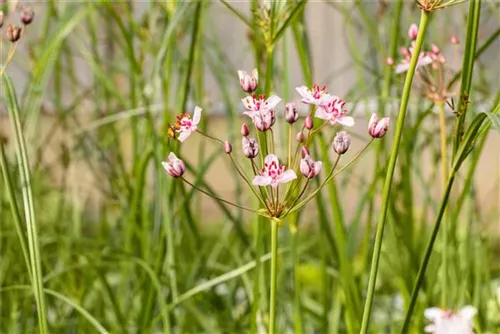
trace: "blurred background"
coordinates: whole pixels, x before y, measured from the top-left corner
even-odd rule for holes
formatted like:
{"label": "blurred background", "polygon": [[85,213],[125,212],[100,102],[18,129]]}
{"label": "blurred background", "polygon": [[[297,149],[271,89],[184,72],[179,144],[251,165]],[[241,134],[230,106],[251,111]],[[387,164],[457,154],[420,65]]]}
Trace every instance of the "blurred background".
{"label": "blurred background", "polygon": [[[347,101],[347,107],[357,124],[348,130],[354,141],[346,159],[351,159],[368,140],[367,123],[372,112],[396,117],[405,74],[397,75],[385,61],[389,55],[400,61],[399,47],[409,46],[408,27],[419,20],[420,13],[414,1],[279,1],[276,25],[284,30],[274,46],[272,69],[266,67],[268,56],[264,47],[268,2],[250,1],[63,1],[19,2],[13,13],[13,1],[2,3],[5,23],[1,31],[1,53],[3,65],[12,45],[5,37],[6,23],[18,24],[21,7],[29,4],[35,12],[34,22],[25,27],[14,56],[6,71],[12,80],[18,101],[29,158],[44,282],[48,288],[70,298],[109,332],[164,333],[169,326],[177,333],[231,333],[266,328],[266,297],[261,298],[255,311],[252,290],[267,296],[266,282],[255,284],[249,264],[255,257],[254,248],[260,240],[267,246],[268,235],[255,239],[256,218],[212,200],[168,178],[159,164],[174,149],[189,163],[188,179],[209,191],[247,206],[257,207],[219,146],[193,135],[182,147],[167,137],[167,126],[181,112],[192,112],[196,104],[203,108],[202,129],[230,142],[241,157],[239,125],[250,120],[244,116],[237,70],[259,69],[262,84],[268,71],[273,71],[272,91],[286,102],[300,99],[295,87],[317,83]],[[283,253],[279,308],[282,332],[298,332],[293,323],[294,302],[300,304],[304,332],[347,333],[345,317],[350,292],[363,301],[385,166],[391,145],[392,129],[387,137],[364,155],[288,225],[299,226],[298,260],[290,254],[291,233],[286,226],[279,235]],[[436,106],[422,95],[415,82],[393,190],[393,198],[374,313],[374,331],[380,334],[398,329],[443,191],[440,180],[439,125]],[[476,325],[483,332],[500,333],[499,258],[500,157],[498,132],[491,131],[479,145],[457,179],[450,203],[451,259],[450,308],[471,302],[481,310]],[[492,110],[499,98],[500,7],[497,1],[483,0],[477,46],[484,47],[476,60],[469,111],[471,115]],[[428,50],[434,42],[446,58],[445,81],[450,82],[462,69],[469,6],[467,2],[436,12],[430,24],[424,47]],[[2,287],[30,284],[4,186],[0,196],[0,283]],[[37,327],[33,295],[25,290],[5,289],[1,292],[0,333],[33,333]],[[47,296],[47,313],[52,333],[90,333],[102,331],[76,308],[60,299]],[[0,97],[0,130],[19,201],[21,196],[14,142],[4,91]],[[424,322],[422,309],[439,301],[440,287],[431,283],[438,280],[442,248],[438,244],[413,329],[421,333]],[[284,156],[286,143],[285,122],[277,120],[278,154]],[[351,262],[352,287],[339,272],[342,261]],[[450,105],[446,107],[450,144],[456,117]],[[456,107],[460,85],[459,75],[449,91]],[[327,142],[340,129],[326,133]],[[450,43],[452,36],[458,37],[459,44]],[[284,103],[276,111],[282,116]],[[168,311],[168,327],[163,312]]]}

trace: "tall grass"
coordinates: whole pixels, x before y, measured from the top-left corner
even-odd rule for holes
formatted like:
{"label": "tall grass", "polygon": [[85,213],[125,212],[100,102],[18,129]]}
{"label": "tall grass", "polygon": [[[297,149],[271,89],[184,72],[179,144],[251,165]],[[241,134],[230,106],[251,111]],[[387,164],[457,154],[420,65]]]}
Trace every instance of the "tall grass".
{"label": "tall grass", "polygon": [[[498,50],[498,5],[489,1],[472,1],[435,12],[431,21],[424,12],[417,47],[429,49],[431,42],[452,50],[446,57],[459,63],[450,81],[454,111],[445,103],[441,129],[434,104],[421,97],[411,68],[405,80],[386,64],[386,57],[397,58],[399,46],[405,45],[407,27],[419,17],[418,5],[404,1],[372,3],[273,1],[267,13],[260,2],[152,1],[141,6],[132,2],[68,3],[49,2],[36,7],[35,26],[29,26],[2,77],[1,107],[9,112],[1,117],[0,254],[0,333],[150,333],[213,333],[266,332],[270,326],[277,333],[423,332],[425,308],[433,306],[456,308],[470,303],[479,309],[474,328],[479,333],[498,331],[498,231],[494,230],[499,207],[483,200],[490,196],[478,177],[489,171],[483,159],[495,154],[490,148],[498,140],[500,92],[496,84],[498,66],[492,61]],[[330,93],[342,95],[360,125],[350,130],[354,147],[363,147],[370,110],[392,117],[389,137],[370,146],[354,165],[341,160],[342,172],[302,210],[295,211],[278,224],[211,200],[166,176],[160,163],[171,150],[186,158],[192,184],[218,197],[231,197],[243,207],[257,207],[227,160],[210,142],[194,142],[185,148],[168,139],[168,126],[180,112],[190,112],[195,104],[204,108],[203,128],[222,133],[239,151],[240,99],[236,70],[257,67],[264,93],[276,93],[288,101],[296,98],[295,85],[328,84]],[[333,74],[316,62],[318,44],[329,45],[331,63],[339,63],[337,52],[344,47],[349,54],[346,66]],[[314,10],[343,19],[342,31],[330,31],[322,41],[314,31]],[[327,160],[333,129],[313,143],[315,153],[324,157],[324,171],[332,167]],[[226,46],[228,28],[219,28],[220,14],[232,25],[242,51]],[[285,139],[276,143],[279,150],[288,150],[288,127],[275,129]],[[447,43],[452,32],[462,40],[458,47]],[[447,167],[444,192],[439,188],[443,166]],[[442,26],[451,17],[455,18],[453,29]],[[224,189],[221,179],[238,191]],[[491,176],[491,185],[499,186],[497,176]],[[446,145],[448,160],[442,154]]]}

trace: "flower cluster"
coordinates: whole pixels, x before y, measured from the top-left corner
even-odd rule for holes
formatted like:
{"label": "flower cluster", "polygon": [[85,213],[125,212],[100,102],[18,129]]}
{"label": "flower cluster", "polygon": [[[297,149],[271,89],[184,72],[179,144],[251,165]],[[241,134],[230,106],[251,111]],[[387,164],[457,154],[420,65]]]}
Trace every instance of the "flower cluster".
{"label": "flower cluster", "polygon": [[[254,69],[250,75],[244,71],[238,71],[239,81],[242,90],[249,95],[241,99],[244,110],[243,115],[248,117],[252,124],[255,132],[252,137],[250,128],[245,122],[241,127],[241,151],[249,162],[249,167],[253,172],[253,176],[248,176],[239,159],[234,158],[233,147],[229,141],[220,139],[200,131],[199,126],[202,108],[196,106],[192,114],[184,113],[178,115],[175,124],[169,126],[169,136],[183,142],[189,138],[193,133],[197,133],[222,145],[222,149],[229,157],[234,167],[263,206],[256,210],[238,205],[217,197],[191,183],[184,178],[185,164],[174,153],[170,153],[168,162],[163,162],[163,167],[170,176],[181,179],[202,192],[222,202],[268,217],[280,219],[303,206],[317,194],[335,175],[335,170],[340,157],[348,151],[351,141],[349,135],[344,131],[337,132],[332,141],[332,151],[337,155],[336,162],[327,165],[334,166],[326,173],[320,186],[303,199],[311,179],[319,177],[324,166],[323,161],[314,158],[312,152],[316,152],[314,140],[314,135],[322,130],[335,125],[352,127],[355,122],[353,117],[349,116],[345,101],[339,97],[328,93],[325,86],[315,85],[311,88],[304,86],[296,88],[302,103],[310,110],[300,123],[299,107],[297,101],[291,101],[285,104],[282,114],[288,128],[288,143],[283,143],[274,136],[273,128],[276,124],[278,113],[277,111],[282,99],[276,95],[268,96],[256,93],[258,86],[258,72]],[[389,124],[389,118],[380,119],[374,114],[369,121],[368,132],[372,138],[381,138],[386,134]],[[288,151],[286,159],[281,160],[276,153],[282,151]],[[298,132],[293,136],[293,128],[298,124]],[[320,120],[315,127],[313,118]]]}
{"label": "flower cluster", "polygon": [[[422,51],[418,56],[416,76],[423,96],[436,103],[441,103],[447,100],[452,94],[448,91],[449,85],[446,79],[446,75],[450,72],[445,66],[447,61],[440,49],[436,44],[431,44],[428,51]],[[408,71],[418,33],[418,28],[416,24],[412,24],[407,32],[411,42],[409,47],[400,47],[401,61],[395,66],[395,72],[398,74]],[[455,36],[450,37],[450,43],[454,45],[458,45],[460,40]],[[393,66],[395,62],[392,58],[388,58],[386,62],[389,66]]]}
{"label": "flower cluster", "polygon": [[448,310],[443,310],[435,307],[426,309],[424,315],[431,323],[424,328],[427,333],[440,334],[473,334],[473,325],[472,320],[478,310],[472,306],[466,306],[455,312]]}
{"label": "flower cluster", "polygon": [[24,29],[27,25],[31,24],[34,19],[34,13],[33,9],[29,6],[22,6],[20,9],[15,3],[11,9],[10,7],[10,13],[12,14],[18,10],[18,19],[22,25],[20,25],[10,22],[12,18],[12,15],[5,15],[3,11],[0,10],[0,29],[4,26],[6,18],[8,20],[5,34],[8,40],[13,43],[17,42],[21,37],[23,33]]}

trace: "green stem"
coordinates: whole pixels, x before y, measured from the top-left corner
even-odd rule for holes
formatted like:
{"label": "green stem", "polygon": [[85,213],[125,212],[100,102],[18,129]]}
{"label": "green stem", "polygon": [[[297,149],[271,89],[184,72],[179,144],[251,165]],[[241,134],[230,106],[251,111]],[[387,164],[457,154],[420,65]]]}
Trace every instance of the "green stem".
{"label": "green stem", "polygon": [[371,267],[367,292],[367,296],[364,309],[361,329],[360,333],[368,333],[370,316],[372,306],[382,244],[383,235],[389,204],[390,195],[393,177],[400,145],[411,87],[425,33],[426,31],[430,14],[429,12],[422,11],[418,34],[409,69],[405,81],[393,144],[384,185],[383,193],[382,206],[378,222]]}
{"label": "green stem", "polygon": [[[437,104],[439,112],[440,134],[441,165],[442,180],[443,188],[443,192],[445,191],[447,184],[448,175],[447,148],[447,140],[446,125],[444,104],[443,100]],[[447,278],[448,276],[448,227],[445,221],[445,224],[443,234],[443,251],[442,255],[443,267],[443,277],[441,278],[442,288],[441,303],[441,307],[446,307],[448,298],[447,293],[449,283]]]}
{"label": "green stem", "polygon": [[425,273],[433,248],[440,226],[442,219],[444,215],[454,180],[455,175],[455,171],[452,171],[452,174],[449,176],[444,196],[441,202],[438,214],[435,221],[433,231],[425,252],[424,258],[418,272],[416,282],[412,292],[410,302],[405,318],[401,333],[408,333],[411,317],[413,313],[419,291],[422,284]]}
{"label": "green stem", "polygon": [[276,310],[276,299],[277,277],[277,266],[278,234],[278,226],[279,222],[274,219],[270,222],[272,223],[271,240],[271,275],[270,298],[270,307],[269,330],[269,334],[275,334]]}

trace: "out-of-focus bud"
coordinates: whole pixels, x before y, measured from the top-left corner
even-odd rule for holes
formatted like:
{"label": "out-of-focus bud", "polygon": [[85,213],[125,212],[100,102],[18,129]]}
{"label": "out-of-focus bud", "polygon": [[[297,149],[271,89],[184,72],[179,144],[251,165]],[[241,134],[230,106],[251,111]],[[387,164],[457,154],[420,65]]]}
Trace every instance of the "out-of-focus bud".
{"label": "out-of-focus bud", "polygon": [[274,125],[275,121],[275,113],[274,109],[270,109],[268,110],[264,110],[260,111],[260,114],[256,115],[253,120],[253,121],[255,125],[258,130],[264,132],[268,130]]}
{"label": "out-of-focus bud", "polygon": [[0,11],[0,28],[2,28],[4,23],[4,15],[3,11]]}
{"label": "out-of-focus bud", "polygon": [[314,125],[313,120],[311,116],[312,115],[308,115],[305,120],[304,125],[305,128],[309,130],[311,130],[312,129]]}
{"label": "out-of-focus bud", "polygon": [[243,123],[241,127],[241,132],[240,130],[241,135],[245,137],[249,135],[249,129],[246,123]]}
{"label": "out-of-focus bud", "polygon": [[416,40],[418,33],[418,26],[416,24],[412,24],[409,29],[408,34],[409,38],[412,40]]}
{"label": "out-of-focus bud", "polygon": [[435,55],[436,53],[436,55],[440,53],[440,50],[438,46],[434,44],[432,44],[431,46],[431,50]]}
{"label": "out-of-focus bud", "polygon": [[400,50],[401,55],[404,57],[411,57],[411,54],[409,50],[407,49],[409,48],[404,47],[403,46]]}
{"label": "out-of-focus bud", "polygon": [[34,17],[34,13],[33,9],[29,6],[24,6],[21,11],[20,15],[20,19],[21,21],[24,25],[28,25],[33,21]]}
{"label": "out-of-focus bud", "polygon": [[386,64],[389,66],[393,66],[394,64],[394,59],[391,57],[387,57],[386,60]]}
{"label": "out-of-focus bud", "polygon": [[223,145],[224,152],[227,154],[230,154],[232,151],[232,145],[227,141],[225,141]]}
{"label": "out-of-focus bud", "polygon": [[175,154],[171,152],[168,157],[169,161],[167,162],[162,162],[162,164],[164,168],[171,177],[177,178],[181,177],[184,173],[186,168],[184,162],[180,159],[177,158]]}
{"label": "out-of-focus bud", "polygon": [[301,132],[297,133],[296,137],[296,141],[299,143],[302,143],[304,140],[305,139],[303,134],[304,133]]}
{"label": "out-of-focus bud", "polygon": [[300,170],[302,175],[309,179],[310,179],[318,175],[321,170],[322,165],[322,161],[314,161],[311,157],[310,155],[305,155],[302,160],[301,158],[300,165]]}
{"label": "out-of-focus bud", "polygon": [[296,122],[299,116],[298,109],[296,102],[290,102],[285,105],[285,119],[288,123],[292,124]]}
{"label": "out-of-focus bud", "polygon": [[371,137],[375,138],[379,138],[383,137],[386,133],[388,129],[390,120],[389,117],[385,117],[379,120],[379,119],[376,113],[373,113],[370,119],[368,127],[368,131]]}
{"label": "out-of-focus bud", "polygon": [[455,45],[458,45],[460,42],[459,38],[455,35],[452,35],[450,39],[450,42]]}
{"label": "out-of-focus bud", "polygon": [[438,58],[439,62],[442,64],[444,64],[446,61],[446,59],[441,53]]}
{"label": "out-of-focus bud", "polygon": [[333,149],[337,154],[341,155],[345,153],[349,149],[350,143],[350,138],[348,134],[344,131],[340,131],[342,132],[337,133],[333,141]]}
{"label": "out-of-focus bud", "polygon": [[244,137],[242,139],[242,144],[243,152],[246,157],[251,159],[256,157],[258,155],[259,151],[258,143],[257,143],[256,139],[252,138]]}
{"label": "out-of-focus bud", "polygon": [[238,71],[238,75],[240,80],[240,84],[243,90],[248,93],[251,93],[255,91],[257,87],[258,83],[258,73],[257,69],[252,70],[252,75],[250,75],[245,71],[240,70]]}
{"label": "out-of-focus bud", "polygon": [[18,26],[10,24],[7,25],[7,30],[6,35],[8,40],[14,43],[15,42],[16,42],[20,39],[21,35],[21,28]]}
{"label": "out-of-focus bud", "polygon": [[303,158],[308,155],[310,155],[309,150],[308,151],[307,147],[303,146],[301,149],[301,154],[302,158]]}

